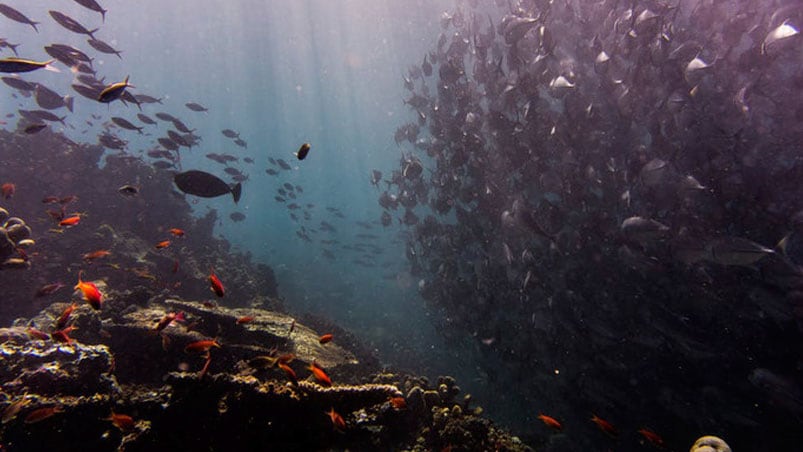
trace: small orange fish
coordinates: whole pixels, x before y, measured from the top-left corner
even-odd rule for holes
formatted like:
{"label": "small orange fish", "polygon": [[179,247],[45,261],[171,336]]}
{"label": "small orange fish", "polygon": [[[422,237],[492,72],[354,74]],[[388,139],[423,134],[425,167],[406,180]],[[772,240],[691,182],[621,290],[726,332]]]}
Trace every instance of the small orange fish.
{"label": "small orange fish", "polygon": [[210,285],[210,289],[219,297],[223,297],[225,294],[225,290],[223,285],[219,278],[215,275],[214,270],[210,268],[210,274],[208,278]]}
{"label": "small orange fish", "polygon": [[345,421],[342,416],[335,411],[333,406],[330,411],[324,413],[329,416],[334,427],[338,430],[342,432],[346,429],[346,425]]}
{"label": "small orange fish", "polygon": [[280,355],[276,358],[277,362],[281,363],[288,364],[293,361],[296,357],[293,353],[288,353]]}
{"label": "small orange fish", "polygon": [[74,288],[74,290],[80,290],[82,293],[84,298],[90,305],[93,309],[97,310],[101,309],[102,303],[102,294],[94,283],[90,282],[83,282],[81,276],[83,271],[80,271],[78,277],[78,282]]}
{"label": "small orange fish", "polygon": [[105,257],[111,254],[111,252],[107,250],[97,250],[92,252],[83,255],[83,259],[86,261],[93,261],[93,260]]}
{"label": "small orange fish", "polygon": [[55,283],[50,283],[44,285],[38,289],[35,295],[37,297],[41,297],[53,294],[54,293],[66,285],[60,282]]}
{"label": "small orange fish", "polygon": [[157,243],[156,243],[154,247],[157,249],[163,249],[168,247],[171,245],[171,241],[169,240],[165,240]]}
{"label": "small orange fish", "polygon": [[135,422],[131,416],[123,414],[117,414],[112,411],[110,417],[105,419],[111,421],[113,425],[122,431],[132,430],[135,426]]}
{"label": "small orange fish", "polygon": [[11,183],[4,183],[0,188],[0,190],[2,193],[3,198],[7,200],[11,198],[15,194],[16,190],[16,188],[15,184]]}
{"label": "small orange fish", "polygon": [[333,340],[333,335],[331,334],[325,334],[319,337],[319,343],[321,344],[325,344]]}
{"label": "small orange fish", "polygon": [[601,418],[594,414],[590,420],[596,424],[603,432],[613,437],[618,436],[618,432],[614,426],[609,422]]}
{"label": "small orange fish", "polygon": [[254,317],[252,316],[243,316],[236,319],[236,324],[243,324],[252,322],[254,319]]}
{"label": "small orange fish", "polygon": [[203,379],[203,378],[206,374],[208,372],[209,366],[211,362],[211,353],[207,352],[206,356],[206,360],[204,365],[200,372],[199,373],[199,379]]}
{"label": "small orange fish", "polygon": [[65,327],[68,320],[72,313],[78,306],[74,303],[73,303],[65,309],[59,317],[56,322],[55,327],[56,330],[60,330]]}
{"label": "small orange fish", "polygon": [[323,386],[328,387],[332,386],[332,382],[330,378],[321,367],[320,367],[313,361],[308,368],[311,372],[317,382]]}
{"label": "small orange fish", "polygon": [[555,430],[559,431],[563,428],[561,423],[552,417],[541,413],[537,417],[537,419],[541,420],[545,425]]}
{"label": "small orange fish", "polygon": [[212,347],[221,348],[220,344],[215,340],[201,340],[188,344],[185,348],[185,352],[189,353],[192,352],[205,352],[209,351]]}
{"label": "small orange fish", "polygon": [[56,414],[63,412],[62,408],[59,406],[53,406],[51,407],[45,407],[37,409],[29,413],[26,417],[24,421],[27,424],[36,423],[51,417]]}
{"label": "small orange fish", "polygon": [[662,437],[653,431],[647,428],[643,428],[637,431],[647,440],[654,445],[658,447],[664,447],[665,443]]}
{"label": "small orange fish", "polygon": [[177,321],[182,322],[185,320],[185,316],[183,312],[176,313],[174,312],[170,312],[163,317],[155,327],[153,331],[159,332],[163,330],[170,325],[173,321]]}
{"label": "small orange fish", "polygon": [[59,222],[59,226],[64,227],[71,227],[76,225],[80,222],[81,218],[79,214],[76,214],[69,217],[63,219]]}
{"label": "small orange fish", "polygon": [[389,397],[389,401],[392,407],[397,410],[402,410],[407,408],[406,401],[404,397],[398,396],[394,397]]}
{"label": "small orange fish", "polygon": [[296,372],[285,363],[277,360],[277,364],[280,369],[285,372],[285,373],[287,377],[294,385],[298,384]]}
{"label": "small orange fish", "polygon": [[176,237],[182,237],[185,235],[185,231],[182,229],[176,228],[172,228],[167,231]]}

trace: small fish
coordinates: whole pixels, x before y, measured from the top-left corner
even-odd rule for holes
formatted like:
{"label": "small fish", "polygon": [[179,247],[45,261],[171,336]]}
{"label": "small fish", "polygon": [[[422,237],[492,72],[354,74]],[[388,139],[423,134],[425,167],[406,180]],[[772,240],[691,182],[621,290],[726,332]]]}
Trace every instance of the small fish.
{"label": "small fish", "polygon": [[177,237],[182,237],[185,235],[185,231],[182,229],[176,228],[172,228],[167,231],[170,233],[174,236]]}
{"label": "small fish", "polygon": [[323,386],[328,387],[332,386],[332,382],[330,378],[321,367],[320,367],[313,361],[308,368],[311,372],[317,382]]}
{"label": "small fish", "polygon": [[285,373],[287,377],[294,385],[298,384],[296,372],[285,363],[283,362],[278,362],[278,367]]}
{"label": "small fish", "polygon": [[112,411],[110,416],[104,420],[111,421],[113,425],[122,431],[126,431],[134,429],[135,425],[135,422],[132,417],[128,415],[115,413]]}
{"label": "small fish", "polygon": [[304,143],[295,154],[298,160],[304,160],[307,156],[310,150],[311,146],[309,143]]}
{"label": "small fish", "polygon": [[342,416],[335,411],[333,406],[330,411],[324,413],[329,416],[334,428],[342,432],[346,429],[346,425],[345,421]]}
{"label": "small fish", "polygon": [[610,436],[614,437],[618,436],[618,432],[612,424],[594,414],[590,420],[596,424],[600,429],[602,431]]}
{"label": "small fish", "polygon": [[111,84],[105,87],[98,95],[97,100],[102,103],[109,103],[120,98],[127,87],[133,87],[133,85],[129,84],[129,76],[126,76],[123,82],[119,82]]}
{"label": "small fish", "polygon": [[638,433],[648,441],[654,445],[660,447],[664,447],[665,443],[662,437],[653,431],[649,429],[645,428],[638,429]]}
{"label": "small fish", "polygon": [[157,324],[154,328],[154,331],[159,332],[163,330],[169,326],[174,321],[182,322],[186,321],[184,312],[170,312],[163,317]]}
{"label": "small fish", "polygon": [[139,188],[136,186],[127,184],[118,188],[117,192],[124,196],[131,197],[136,196],[139,192]]}
{"label": "small fish", "polygon": [[62,343],[69,345],[72,345],[72,338],[69,337],[69,334],[78,328],[72,325],[60,330],[54,331],[50,334],[50,338],[55,342]]}
{"label": "small fish", "polygon": [[333,340],[333,335],[331,334],[325,334],[319,337],[319,343],[321,344],[325,344]]}
{"label": "small fish", "polygon": [[26,332],[29,336],[30,337],[41,340],[45,341],[49,339],[50,339],[50,335],[42,331],[32,327],[29,327]]}
{"label": "small fish", "polygon": [[221,347],[219,343],[215,340],[201,340],[188,344],[185,348],[185,352],[188,353],[205,352],[209,351],[213,347],[217,348]]}
{"label": "small fish", "polygon": [[7,200],[13,197],[16,192],[16,185],[12,183],[4,183],[0,188],[0,194],[1,192],[3,198]]}
{"label": "small fish", "polygon": [[252,322],[254,319],[254,317],[252,316],[243,316],[236,319],[236,324],[243,324]]}
{"label": "small fish", "polygon": [[296,321],[295,323],[295,319],[293,319],[290,325],[288,332],[288,336],[293,333],[295,327]]}
{"label": "small fish", "polygon": [[41,131],[46,128],[47,128],[47,124],[38,123],[34,123],[36,124],[31,124],[27,126],[23,129],[23,132],[27,134],[35,134]]}
{"label": "small fish", "polygon": [[193,111],[200,112],[206,112],[209,110],[208,109],[198,103],[190,102],[191,103],[186,103],[185,106],[189,109]]}
{"label": "small fish", "polygon": [[2,424],[5,424],[13,420],[22,409],[30,403],[30,399],[22,398],[7,406],[3,411],[2,416]]}
{"label": "small fish", "polygon": [[277,363],[277,358],[270,356],[258,356],[248,360],[249,367],[258,368],[269,368],[275,366]]}
{"label": "small fish", "polygon": [[403,410],[407,408],[406,401],[404,397],[398,396],[394,397],[389,397],[389,402],[394,409],[399,410]]}
{"label": "small fish", "polygon": [[163,249],[168,247],[171,245],[171,241],[169,240],[164,240],[159,242],[154,245],[155,249]]}
{"label": "small fish", "polygon": [[211,353],[207,352],[206,356],[206,360],[204,365],[199,373],[198,378],[201,379],[205,376],[208,371],[210,363],[211,363]]}
{"label": "small fish", "polygon": [[53,204],[58,203],[60,198],[55,196],[47,196],[43,198],[41,202],[45,204]]}
{"label": "small fish", "polygon": [[8,57],[0,59],[0,72],[7,73],[24,73],[45,68],[45,69],[52,68],[51,63],[56,60],[51,60],[40,62],[14,57]]}
{"label": "small fish", "polygon": [[102,294],[94,283],[90,282],[84,282],[81,278],[83,271],[79,271],[78,282],[74,288],[74,290],[80,290],[82,293],[84,298],[90,305],[93,309],[98,310],[102,307]]}
{"label": "small fish", "polygon": [[76,225],[80,222],[81,218],[80,215],[77,214],[63,219],[59,222],[59,226],[64,227],[71,227]]}
{"label": "small fish", "polygon": [[0,4],[0,14],[2,14],[8,18],[17,22],[28,25],[31,25],[38,34],[38,32],[36,25],[40,23],[31,20],[23,14],[15,9],[5,4]]}
{"label": "small fish", "polygon": [[219,278],[215,274],[213,269],[210,269],[210,274],[208,278],[210,285],[210,289],[219,297],[223,297],[225,294],[225,290],[223,285]]}
{"label": "small fish", "polygon": [[93,261],[93,260],[105,257],[111,254],[111,252],[107,250],[97,250],[92,252],[84,254],[82,257],[84,261]]}
{"label": "small fish", "polygon": [[542,413],[537,416],[537,419],[541,420],[545,425],[555,430],[559,431],[563,428],[561,423],[552,417],[551,417]]}
{"label": "small fish", "polygon": [[37,409],[29,413],[26,417],[24,421],[26,424],[30,424],[39,422],[49,418],[58,413],[64,412],[60,406],[53,406],[51,407],[45,407]]}
{"label": "small fish", "polygon": [[55,326],[55,330],[62,330],[66,325],[73,311],[77,308],[77,304],[73,303],[65,309],[56,321]]}

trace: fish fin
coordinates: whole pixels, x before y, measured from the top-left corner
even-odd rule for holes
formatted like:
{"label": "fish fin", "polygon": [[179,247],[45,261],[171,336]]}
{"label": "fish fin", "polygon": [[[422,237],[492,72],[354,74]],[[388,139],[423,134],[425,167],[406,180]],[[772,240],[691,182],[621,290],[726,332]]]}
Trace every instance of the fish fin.
{"label": "fish fin", "polygon": [[236,185],[231,188],[231,190],[234,200],[235,203],[238,203],[241,196],[241,194],[242,188],[241,183],[237,183]]}
{"label": "fish fin", "polygon": [[93,35],[95,32],[99,31],[100,28],[95,28],[97,29],[90,30],[88,31],[88,35],[93,39],[95,39]]}
{"label": "fish fin", "polygon": [[35,26],[41,22],[31,21],[29,23],[34,29],[38,34],[38,28]]}
{"label": "fish fin", "polygon": [[68,95],[64,97],[64,102],[68,110],[72,113],[73,111],[74,99],[72,96]]}

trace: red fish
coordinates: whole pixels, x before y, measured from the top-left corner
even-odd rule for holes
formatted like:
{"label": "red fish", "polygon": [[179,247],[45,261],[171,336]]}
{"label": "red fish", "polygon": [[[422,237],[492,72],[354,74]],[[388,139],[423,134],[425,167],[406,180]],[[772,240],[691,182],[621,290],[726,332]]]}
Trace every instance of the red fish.
{"label": "red fish", "polygon": [[319,343],[321,344],[325,344],[333,340],[333,335],[331,334],[325,334],[319,337]]}
{"label": "red fish", "polygon": [[59,198],[55,196],[47,196],[43,198],[41,202],[45,204],[59,203]]}
{"label": "red fish", "polygon": [[36,423],[51,417],[56,414],[63,412],[62,408],[59,406],[52,406],[50,407],[45,407],[37,409],[29,413],[26,417],[24,421],[27,424]]}
{"label": "red fish", "polygon": [[192,352],[205,352],[209,351],[213,347],[220,348],[220,344],[215,340],[201,340],[188,344],[185,348],[185,352],[189,353]]}
{"label": "red fish", "polygon": [[404,397],[398,396],[394,397],[389,397],[389,401],[392,407],[397,410],[402,410],[407,408],[406,401]]}
{"label": "red fish", "polygon": [[252,316],[243,316],[236,319],[236,324],[243,324],[252,322],[254,319],[254,317]]}
{"label": "red fish", "polygon": [[552,417],[542,413],[537,416],[537,419],[541,420],[545,425],[555,430],[559,431],[563,428],[561,423]]}
{"label": "red fish", "polygon": [[68,335],[77,328],[73,325],[57,331],[53,331],[50,336],[53,341],[66,344],[68,345],[72,345],[72,338]]}
{"label": "red fish", "polygon": [[205,363],[203,367],[199,373],[199,379],[202,379],[206,374],[208,372],[209,366],[211,362],[211,353],[207,352],[206,357],[206,359]]}
{"label": "red fish", "polygon": [[156,249],[161,249],[169,247],[171,245],[171,241],[169,240],[163,240],[165,241],[161,241],[154,245]]}
{"label": "red fish", "polygon": [[653,431],[647,428],[643,428],[637,431],[647,440],[654,445],[660,447],[664,447],[665,443],[662,437]]}
{"label": "red fish", "polygon": [[321,367],[320,367],[313,361],[308,368],[312,373],[316,381],[322,385],[322,386],[329,387],[333,384],[330,378]]}
{"label": "red fish", "polygon": [[210,274],[208,278],[210,285],[210,289],[219,297],[223,297],[225,294],[225,290],[223,285],[219,278],[215,275],[214,270],[210,268]]}
{"label": "red fish", "polygon": [[2,193],[3,198],[7,200],[14,196],[15,192],[16,192],[16,188],[15,184],[11,183],[4,183],[0,188],[0,190]]}
{"label": "red fish", "polygon": [[31,327],[30,326],[27,330],[28,335],[31,337],[42,340],[46,340],[50,339],[50,336],[46,333],[35,328]]}
{"label": "red fish", "polygon": [[163,330],[170,325],[173,321],[177,321],[182,322],[185,320],[185,316],[183,312],[176,313],[172,312],[165,315],[154,328],[154,331],[159,332]]}
{"label": "red fish", "polygon": [[63,219],[59,222],[59,226],[64,227],[71,227],[76,225],[80,222],[81,218],[79,214],[76,214],[69,217]]}
{"label": "red fish", "polygon": [[111,252],[107,250],[97,250],[92,252],[83,255],[83,259],[86,261],[93,261],[93,260],[105,257],[111,254]]}
{"label": "red fish", "polygon": [[294,385],[298,385],[297,376],[294,370],[290,367],[286,363],[278,361],[277,364],[280,369],[285,373],[287,377]]}
{"label": "red fish", "polygon": [[73,303],[65,309],[59,317],[56,322],[55,327],[56,330],[60,330],[65,327],[68,320],[72,313],[78,306],[74,303]]}
{"label": "red fish", "polygon": [[98,310],[101,308],[102,302],[102,294],[94,283],[82,281],[81,277],[82,271],[79,273],[78,282],[74,288],[74,290],[81,290],[84,298],[90,305],[93,309]]}
{"label": "red fish", "polygon": [[135,421],[131,416],[123,414],[117,414],[112,411],[110,417],[105,419],[111,421],[113,425],[122,431],[132,430],[135,426]]}
{"label": "red fish", "polygon": [[590,420],[596,424],[603,432],[615,438],[618,434],[618,432],[614,426],[609,422],[601,418],[594,414]]}
{"label": "red fish", "polygon": [[176,237],[182,237],[185,235],[185,231],[181,229],[177,228],[172,228],[167,231]]}
{"label": "red fish", "polygon": [[345,421],[342,416],[335,411],[333,407],[329,412],[324,412],[329,416],[334,427],[338,430],[342,432],[346,429],[346,425]]}

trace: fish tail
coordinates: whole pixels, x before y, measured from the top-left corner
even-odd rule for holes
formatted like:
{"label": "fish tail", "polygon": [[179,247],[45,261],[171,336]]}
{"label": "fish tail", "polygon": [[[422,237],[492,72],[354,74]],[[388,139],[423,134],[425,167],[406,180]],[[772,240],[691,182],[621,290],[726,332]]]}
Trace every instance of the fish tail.
{"label": "fish tail", "polygon": [[35,26],[41,22],[31,21],[29,23],[34,29],[38,34],[38,28]]}
{"label": "fish tail", "polygon": [[74,103],[74,99],[72,96],[68,95],[64,97],[65,106],[72,114],[73,110]]}
{"label": "fish tail", "polygon": [[88,31],[88,35],[93,39],[95,39],[93,35],[95,32],[99,31],[100,28],[95,28],[97,29],[90,30]]}
{"label": "fish tail", "polygon": [[238,183],[234,186],[233,186],[231,190],[234,200],[235,203],[238,203],[241,196],[241,194],[242,188],[241,183]]}

